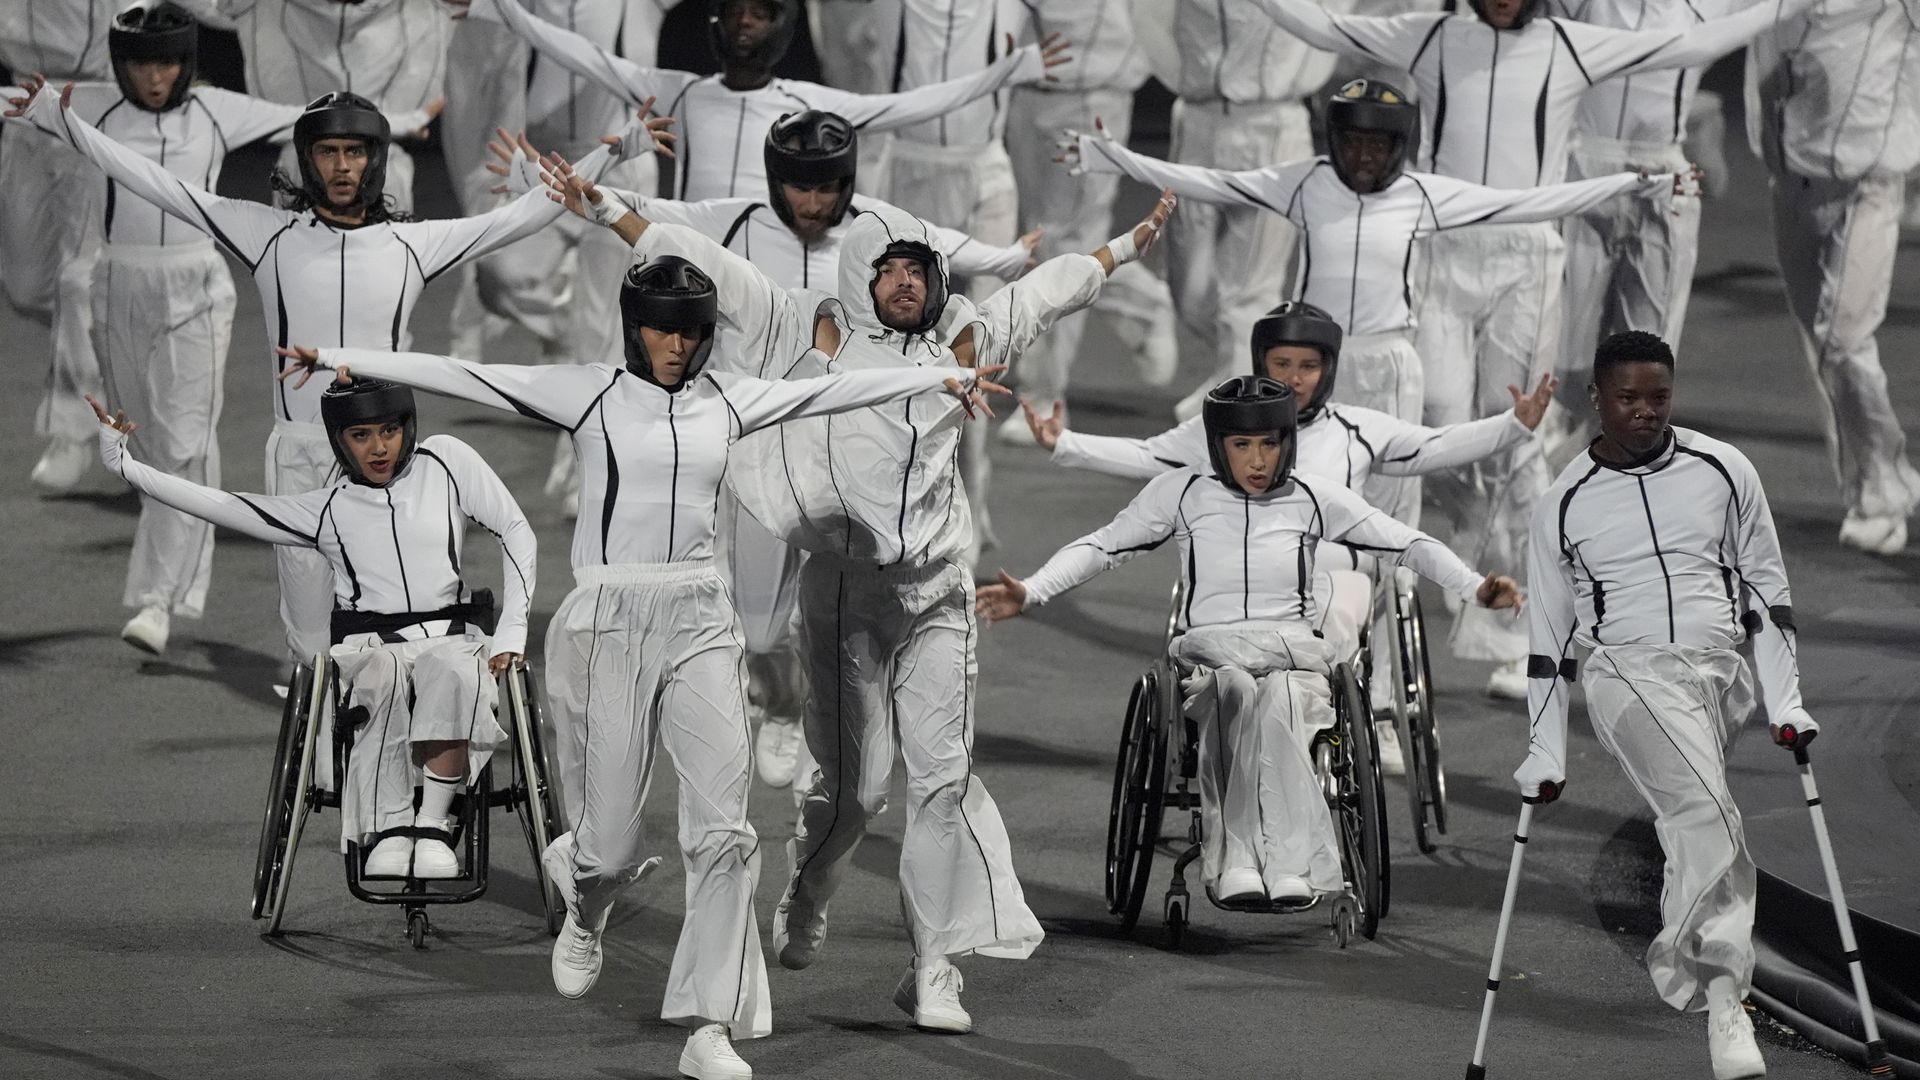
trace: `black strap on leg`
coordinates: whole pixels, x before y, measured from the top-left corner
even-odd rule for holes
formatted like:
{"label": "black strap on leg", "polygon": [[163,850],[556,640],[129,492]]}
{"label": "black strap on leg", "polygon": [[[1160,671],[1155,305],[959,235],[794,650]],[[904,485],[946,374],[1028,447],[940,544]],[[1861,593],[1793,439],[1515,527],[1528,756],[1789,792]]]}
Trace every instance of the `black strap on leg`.
{"label": "black strap on leg", "polygon": [[1537,679],[1552,679],[1557,677],[1572,681],[1577,677],[1577,664],[1572,657],[1565,657],[1557,663],[1550,657],[1539,654],[1529,654],[1527,662],[1527,677]]}

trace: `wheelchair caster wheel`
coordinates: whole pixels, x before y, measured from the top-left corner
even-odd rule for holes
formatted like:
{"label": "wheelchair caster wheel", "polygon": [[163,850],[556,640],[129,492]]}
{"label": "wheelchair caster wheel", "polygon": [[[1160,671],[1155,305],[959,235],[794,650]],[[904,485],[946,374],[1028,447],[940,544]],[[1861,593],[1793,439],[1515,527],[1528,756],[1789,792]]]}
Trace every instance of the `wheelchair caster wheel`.
{"label": "wheelchair caster wheel", "polygon": [[1343,896],[1336,899],[1332,906],[1332,930],[1336,944],[1341,949],[1346,949],[1357,933],[1358,915],[1355,903],[1350,897]]}
{"label": "wheelchair caster wheel", "polygon": [[413,947],[422,950],[426,949],[426,940],[429,929],[429,919],[424,911],[416,911],[408,915],[408,926],[407,933]]}
{"label": "wheelchair caster wheel", "polygon": [[1187,897],[1183,895],[1170,895],[1167,900],[1164,919],[1170,948],[1175,949],[1181,948],[1187,923]]}

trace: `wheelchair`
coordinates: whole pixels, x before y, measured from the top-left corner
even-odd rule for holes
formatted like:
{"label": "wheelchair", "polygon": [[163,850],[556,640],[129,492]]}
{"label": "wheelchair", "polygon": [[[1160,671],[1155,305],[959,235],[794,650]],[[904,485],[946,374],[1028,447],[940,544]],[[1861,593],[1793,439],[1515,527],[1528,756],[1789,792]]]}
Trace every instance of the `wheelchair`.
{"label": "wheelchair", "polygon": [[[1184,715],[1180,665],[1165,655],[1139,677],[1132,688],[1123,725],[1112,790],[1106,855],[1105,894],[1111,914],[1120,916],[1122,933],[1130,933],[1138,922],[1151,881],[1152,860],[1163,842],[1165,810],[1188,811],[1187,846],[1177,855],[1163,909],[1169,945],[1180,948],[1193,901],[1184,877],[1188,867],[1201,856],[1204,823],[1198,786],[1198,723]],[[1315,738],[1310,754],[1335,824],[1345,886],[1339,894],[1319,895],[1305,901],[1221,901],[1204,885],[1207,900],[1222,911],[1299,914],[1328,901],[1331,929],[1337,945],[1343,949],[1358,935],[1372,940],[1390,902],[1390,875],[1384,790],[1377,743],[1361,668],[1343,662],[1336,667],[1331,682],[1335,724]],[[1183,589],[1177,585],[1167,631],[1169,645],[1175,634]]]}
{"label": "wheelchair", "polygon": [[[553,768],[543,736],[539,686],[523,659],[500,675],[499,705],[509,712],[511,745],[491,756],[467,791],[455,797],[452,809],[453,843],[462,852],[463,876],[451,879],[366,879],[363,872],[369,849],[349,840],[344,858],[348,890],[361,901],[402,907],[409,939],[416,949],[424,949],[430,928],[429,906],[466,903],[480,898],[488,888],[489,808],[511,808],[517,815],[531,855],[548,933],[558,935],[566,909],[541,862],[549,841],[562,832]],[[318,654],[310,664],[298,664],[292,674],[271,773],[257,855],[251,916],[267,923],[264,936],[279,937],[290,889],[293,865],[308,814],[328,806],[338,809],[355,725],[337,722],[348,710],[337,667],[326,654]],[[508,758],[506,785],[496,789],[494,771],[502,754]]]}
{"label": "wheelchair", "polygon": [[[1375,609],[1390,601],[1395,640],[1387,650],[1387,677],[1392,690],[1391,709],[1406,763],[1406,780],[1414,839],[1420,853],[1429,854],[1438,849],[1433,836],[1447,834],[1446,782],[1442,761],[1424,614],[1412,572],[1398,570],[1381,576],[1376,590]],[[1381,673],[1376,670],[1376,651],[1368,641],[1362,651],[1363,683],[1370,685]],[[1371,636],[1371,621],[1362,641]]]}

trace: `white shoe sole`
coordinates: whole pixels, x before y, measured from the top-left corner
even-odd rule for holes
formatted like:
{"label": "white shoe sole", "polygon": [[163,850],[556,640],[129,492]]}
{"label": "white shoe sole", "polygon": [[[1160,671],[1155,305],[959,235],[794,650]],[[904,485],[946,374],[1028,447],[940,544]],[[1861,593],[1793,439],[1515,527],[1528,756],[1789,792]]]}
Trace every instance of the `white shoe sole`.
{"label": "white shoe sole", "polygon": [[690,1054],[683,1051],[678,1066],[681,1075],[699,1080],[750,1080],[753,1074],[750,1066],[745,1063],[714,1063],[704,1066]]}

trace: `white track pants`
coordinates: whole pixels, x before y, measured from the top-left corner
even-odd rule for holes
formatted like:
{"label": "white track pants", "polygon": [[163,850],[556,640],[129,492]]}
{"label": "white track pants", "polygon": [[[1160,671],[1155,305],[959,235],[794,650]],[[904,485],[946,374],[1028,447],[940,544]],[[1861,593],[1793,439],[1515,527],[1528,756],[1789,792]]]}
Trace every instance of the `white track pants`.
{"label": "white track pants", "polygon": [[[1509,384],[1529,388],[1553,368],[1553,351],[1559,347],[1559,306],[1564,244],[1553,223],[1483,226],[1441,233],[1430,239],[1423,257],[1415,348],[1424,365],[1425,420],[1436,427],[1503,413],[1512,407]],[[1533,504],[1552,482],[1538,440],[1528,440],[1463,469],[1428,477],[1425,481],[1456,526],[1452,546],[1469,565],[1509,574],[1524,582],[1526,540]],[[1456,657],[1509,662],[1528,654],[1525,624],[1505,613],[1469,606],[1454,621],[1450,644]]]}
{"label": "white track pants", "polygon": [[804,552],[780,541],[738,504],[729,491],[722,490],[718,509],[721,561],[732,599],[742,624],[747,663],[749,700],[769,722],[799,723],[806,696],[806,681],[798,649],[796,604]]}
{"label": "white track pants", "polygon": [[896,749],[906,766],[908,799],[900,865],[902,903],[917,956],[974,952],[1015,959],[1030,955],[1045,935],[1026,903],[1012,863],[1010,841],[998,809],[972,766],[974,689],[977,672],[973,583],[964,568],[950,561],[912,570],[886,571],[842,564],[816,554],[802,570],[802,636],[811,686],[805,733],[819,770],[802,808],[794,892],[823,907],[836,891],[870,822],[886,805]]}
{"label": "white track pants", "polygon": [[1848,511],[1873,516],[1908,516],[1920,505],[1920,477],[1907,458],[1905,437],[1891,403],[1875,336],[1887,310],[1899,232],[1904,177],[1878,174],[1855,181],[1834,181],[1793,176],[1775,177],[1772,184],[1775,239],[1790,308],[1800,329],[1808,361],[1826,396],[1827,441]]}
{"label": "white track pants", "polygon": [[101,380],[90,329],[93,313],[90,295],[102,244],[100,224],[104,213],[104,191],[97,169],[70,149],[24,125],[0,124],[0,210],[0,255],[9,271],[0,279],[6,298],[15,308],[51,326],[51,355],[35,420],[36,434],[72,441],[92,440],[97,423],[82,396],[101,393]]}
{"label": "white track pants", "polygon": [[[335,598],[333,569],[324,556],[310,548],[275,545],[281,615],[291,658],[300,662],[330,648],[330,620]],[[290,495],[320,489],[332,480],[338,464],[322,427],[277,419],[268,436],[265,453],[265,494]]]}
{"label": "white track pants", "polygon": [[593,920],[638,876],[645,857],[641,815],[659,749],[670,754],[678,780],[678,838],[686,879],[684,920],[669,973],[661,1016],[674,1023],[725,1022],[736,1040],[770,1033],[770,1002],[753,898],[759,866],[758,839],[745,810],[752,769],[744,708],[740,630],[721,575],[706,563],[576,568],[576,587],[562,602],[547,631],[546,653],[562,795],[575,842],[574,871],[582,916]]}
{"label": "white track pants", "polygon": [[1329,569],[1315,572],[1314,595],[1321,614],[1320,630],[1327,642],[1332,659],[1336,663],[1354,661],[1359,648],[1362,631],[1371,616],[1374,582],[1369,573],[1347,569]]}
{"label": "white track pants", "polygon": [[[183,248],[109,248],[96,270],[93,325],[108,409],[123,409],[140,424],[132,439],[141,461],[161,471],[218,489],[221,483],[217,432],[236,297],[230,273],[211,243]],[[143,496],[122,602],[129,607],[161,606],[180,616],[201,617],[209,582],[215,530],[206,522]]]}
{"label": "white track pants", "polygon": [[1634,645],[1597,648],[1585,664],[1583,678],[1591,721],[1598,740],[1614,756],[1656,815],[1655,828],[1666,859],[1661,903],[1663,926],[1645,954],[1659,996],[1676,1008],[1697,1012],[1707,1007],[1706,986],[1715,977],[1732,976],[1743,998],[1751,980],[1754,958],[1752,941],[1757,875],[1745,842],[1741,816],[1726,785],[1725,750],[1754,708],[1752,682],[1747,663],[1733,650]]}
{"label": "white track pants", "polygon": [[[1168,276],[1180,329],[1183,369],[1207,371],[1206,386],[1249,371],[1251,324],[1285,297],[1296,248],[1296,229],[1280,215],[1261,210],[1204,205],[1189,199],[1170,222],[1167,240]],[[1225,169],[1250,169],[1309,157],[1314,154],[1308,110],[1289,101],[1245,105],[1181,100],[1173,108],[1172,158],[1175,162]]]}
{"label": "white track pants", "polygon": [[[487,670],[486,641],[461,637],[443,637],[382,645],[374,635],[358,635],[329,650],[346,692],[349,711],[366,710],[353,735],[346,780],[341,789],[342,843],[369,844],[378,832],[413,825],[415,813],[413,793],[421,778],[411,744],[430,741],[466,741],[473,751],[484,752],[504,744],[506,737],[494,718],[498,686]],[[469,783],[485,762],[484,756],[469,757]]]}
{"label": "white track pants", "polygon": [[[1551,463],[1571,460],[1597,432],[1597,420],[1586,394],[1597,344],[1616,332],[1635,330],[1658,334],[1678,353],[1697,255],[1701,207],[1698,197],[1667,200],[1617,199],[1561,223],[1566,248],[1561,353],[1555,366],[1560,385],[1557,396],[1571,422],[1558,425],[1556,445],[1546,449]],[[1682,172],[1691,167],[1680,144],[1623,142],[1583,133],[1571,156],[1569,180],[1607,176],[1623,171]]]}
{"label": "white track pants", "polygon": [[[1352,336],[1342,344],[1333,397],[1338,402],[1373,409],[1413,423],[1421,423],[1424,407],[1424,372],[1418,352],[1405,331]],[[1364,483],[1361,493],[1368,502],[1406,524],[1419,525],[1421,483],[1418,477],[1391,476],[1375,471]]]}
{"label": "white track pants", "polygon": [[1330,688],[1324,676],[1310,672],[1279,670],[1256,676],[1239,667],[1199,668],[1184,681],[1186,714],[1199,724],[1198,763],[1203,819],[1202,865],[1207,881],[1214,881],[1228,868],[1258,869],[1271,893],[1282,876],[1304,877],[1317,891],[1338,892],[1344,881],[1331,814],[1308,752],[1315,734],[1333,723]]}
{"label": "white track pants", "polygon": [[[1054,161],[1064,130],[1092,131],[1095,117],[1102,120],[1113,137],[1125,143],[1130,133],[1133,92],[1121,89],[1043,90],[1021,87],[1013,90],[1005,138],[1018,184],[1022,228],[1047,230],[1036,253],[1041,259],[1064,253],[1092,253],[1116,234],[1112,213],[1121,177],[1109,174],[1074,176]],[[1172,317],[1172,300],[1167,285],[1139,262],[1119,268],[1103,289],[1091,312],[1065,317],[1024,352],[1018,373],[1025,394],[1039,404],[1065,397],[1087,323],[1097,313],[1129,348],[1139,352],[1152,334]]]}

